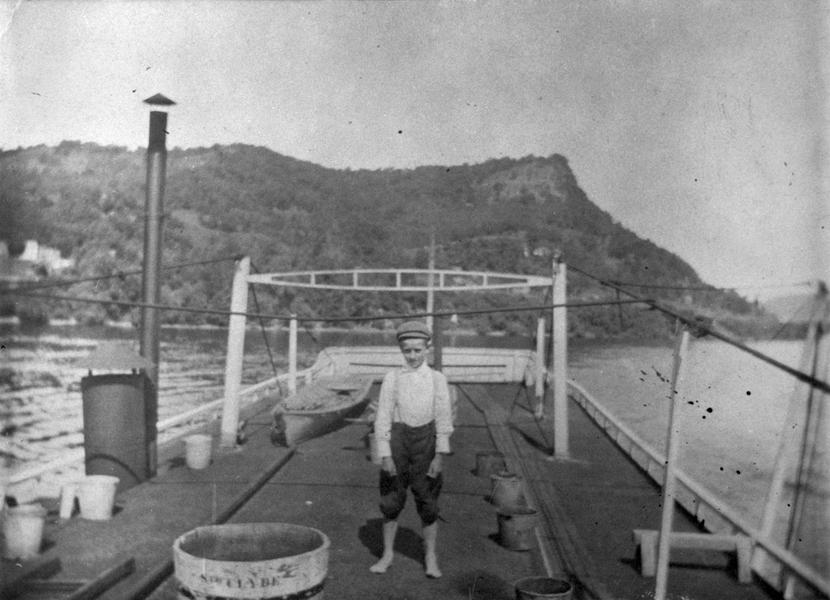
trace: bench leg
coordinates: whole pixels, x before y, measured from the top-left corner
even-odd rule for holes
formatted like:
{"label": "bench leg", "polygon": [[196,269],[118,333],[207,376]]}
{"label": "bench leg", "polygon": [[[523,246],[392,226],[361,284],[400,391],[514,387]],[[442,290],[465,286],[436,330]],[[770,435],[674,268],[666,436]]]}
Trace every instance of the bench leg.
{"label": "bench leg", "polygon": [[640,536],[639,554],[641,565],[641,575],[645,577],[654,577],[656,572],[658,532],[651,531],[643,532]]}
{"label": "bench leg", "polygon": [[752,544],[750,538],[739,534],[736,538],[736,549],[737,565],[738,581],[743,584],[751,583],[752,579],[751,561],[752,549]]}

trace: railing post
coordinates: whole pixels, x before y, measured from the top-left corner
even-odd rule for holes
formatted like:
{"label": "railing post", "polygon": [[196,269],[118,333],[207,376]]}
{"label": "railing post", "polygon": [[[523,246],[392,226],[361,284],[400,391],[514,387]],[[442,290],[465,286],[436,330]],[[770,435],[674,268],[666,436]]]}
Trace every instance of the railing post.
{"label": "railing post", "polygon": [[537,321],[536,342],[536,355],[534,379],[535,393],[536,402],[535,415],[536,419],[541,419],[544,415],[544,403],[545,367],[546,363],[545,350],[545,330],[546,322],[544,317],[539,317]]}
{"label": "railing post", "polygon": [[684,328],[678,336],[674,354],[671,382],[667,440],[666,458],[662,502],[661,526],[659,534],[656,578],[654,600],[665,600],[668,574],[670,546],[670,541],[676,492],[676,479],[675,472],[679,451],[679,434],[677,430],[677,421],[679,416],[676,410],[678,391],[682,381],[683,369],[689,342],[689,331]]}
{"label": "railing post", "polygon": [[438,371],[443,371],[443,351],[444,343],[442,329],[442,325],[441,319],[437,318],[433,320],[432,338],[433,356],[433,363],[432,368]]}
{"label": "railing post", "polygon": [[289,372],[288,382],[287,382],[289,394],[295,394],[297,390],[297,345],[298,325],[296,317],[293,314],[289,324],[288,366]]}
{"label": "railing post", "polygon": [[428,271],[429,269],[427,292],[426,311],[428,314],[426,318],[426,323],[430,330],[432,330],[434,326],[434,319],[432,315],[434,308],[434,294],[435,296],[434,286],[435,252],[435,235],[433,231],[431,235],[430,242]]}
{"label": "railing post", "polygon": [[250,271],[250,257],[242,257],[237,263],[232,286],[231,309],[232,314],[229,318],[229,326],[225,372],[225,383],[224,400],[221,425],[221,437],[220,446],[227,448],[236,446],[237,433],[239,420],[239,392],[241,387],[246,319],[245,314],[234,314],[247,312],[248,288],[248,278]]}
{"label": "railing post", "polygon": [[560,458],[567,458],[569,454],[569,436],[567,386],[567,312],[566,305],[567,269],[565,263],[561,261],[561,255],[557,255],[553,262],[552,287],[552,303],[560,307],[552,309],[552,347],[551,358],[553,377],[553,388],[554,448],[554,456]]}

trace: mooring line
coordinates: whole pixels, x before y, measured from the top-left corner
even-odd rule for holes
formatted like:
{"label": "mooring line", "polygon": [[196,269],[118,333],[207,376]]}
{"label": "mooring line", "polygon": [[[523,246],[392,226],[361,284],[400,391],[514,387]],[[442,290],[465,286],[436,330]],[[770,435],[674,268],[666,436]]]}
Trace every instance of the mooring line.
{"label": "mooring line", "polygon": [[602,285],[609,287],[649,305],[654,309],[677,319],[692,330],[711,336],[737,348],[789,374],[799,380],[825,393],[830,395],[830,384],[811,375],[803,372],[759,351],[754,349],[739,341],[699,322],[692,317],[680,313],[655,300],[642,298],[630,291],[609,281],[587,272],[572,265],[567,266],[579,273],[596,281]]}

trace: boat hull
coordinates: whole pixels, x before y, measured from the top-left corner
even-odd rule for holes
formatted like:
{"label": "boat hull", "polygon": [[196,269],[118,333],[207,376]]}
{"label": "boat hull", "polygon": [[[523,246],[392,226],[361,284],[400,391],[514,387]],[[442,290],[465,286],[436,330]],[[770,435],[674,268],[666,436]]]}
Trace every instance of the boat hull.
{"label": "boat hull", "polygon": [[[277,405],[272,413],[274,420],[271,438],[274,443],[287,446],[292,446],[332,431],[340,427],[346,418],[357,417],[365,410],[369,400],[369,390],[372,384],[372,377],[352,377],[347,380],[340,378],[329,378],[309,384],[299,392]],[[296,408],[305,402],[312,406],[329,403],[333,405],[320,408]]]}

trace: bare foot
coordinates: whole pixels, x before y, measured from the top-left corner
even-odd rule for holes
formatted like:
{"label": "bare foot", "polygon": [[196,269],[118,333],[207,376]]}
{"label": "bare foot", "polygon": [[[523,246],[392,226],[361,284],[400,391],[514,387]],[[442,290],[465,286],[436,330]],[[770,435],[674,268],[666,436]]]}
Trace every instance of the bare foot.
{"label": "bare foot", "polygon": [[436,579],[442,577],[442,573],[439,568],[437,562],[437,557],[433,555],[427,555],[425,558],[426,573],[427,577],[434,578]]}
{"label": "bare foot", "polygon": [[373,573],[380,574],[385,573],[391,564],[392,564],[393,558],[392,556],[383,556],[380,560],[370,567],[370,571]]}

